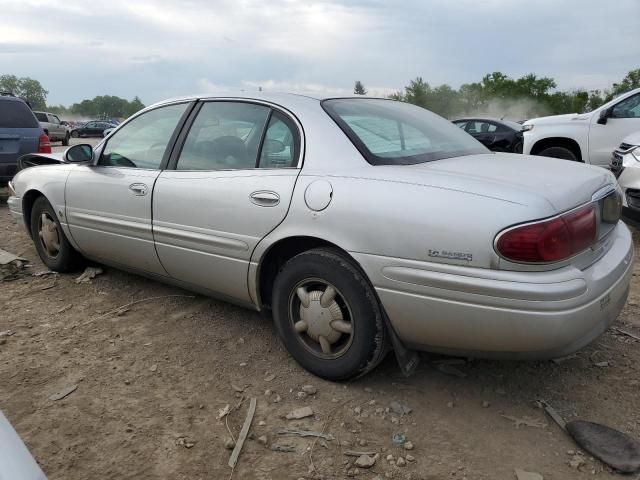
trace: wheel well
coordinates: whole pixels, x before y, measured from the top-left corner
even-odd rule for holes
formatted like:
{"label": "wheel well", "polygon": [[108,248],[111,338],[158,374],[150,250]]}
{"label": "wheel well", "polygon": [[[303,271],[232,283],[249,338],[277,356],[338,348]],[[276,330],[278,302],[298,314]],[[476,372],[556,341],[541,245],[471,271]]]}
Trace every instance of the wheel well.
{"label": "wheel well", "polygon": [[325,240],[314,237],[306,236],[298,236],[283,239],[274,244],[265,254],[260,264],[258,275],[258,287],[259,301],[261,305],[270,308],[274,280],[277,274],[288,260],[301,253],[313,249],[323,247],[328,247],[337,250],[353,261],[355,266],[360,267],[347,252],[336,245]]}
{"label": "wheel well", "polygon": [[33,235],[31,231],[31,214],[33,205],[38,197],[44,196],[40,191],[36,190],[31,190],[26,192],[23,198],[22,203],[23,219],[29,235],[33,238]]}
{"label": "wheel well", "polygon": [[576,141],[572,139],[564,137],[552,137],[539,140],[531,149],[531,155],[537,155],[546,148],[555,147],[562,147],[571,151],[581,163],[584,161],[582,156],[580,147]]}

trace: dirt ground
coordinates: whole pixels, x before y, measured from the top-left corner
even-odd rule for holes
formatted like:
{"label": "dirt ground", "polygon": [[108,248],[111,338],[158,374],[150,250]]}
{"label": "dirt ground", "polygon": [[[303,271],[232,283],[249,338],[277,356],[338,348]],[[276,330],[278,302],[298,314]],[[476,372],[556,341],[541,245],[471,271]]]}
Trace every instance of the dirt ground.
{"label": "dirt ground", "polygon": [[[237,438],[252,396],[257,398],[256,414],[233,477],[237,479],[341,479],[350,476],[366,479],[515,479],[515,468],[541,473],[547,479],[610,478],[616,474],[578,449],[536,406],[535,399],[544,398],[559,409],[565,417],[589,419],[604,423],[640,439],[640,342],[612,330],[572,358],[561,362],[507,362],[467,360],[453,367],[461,376],[440,372],[437,361],[443,358],[424,355],[417,372],[410,378],[402,377],[392,355],[367,377],[348,384],[335,384],[313,377],[298,366],[277,342],[270,321],[252,312],[109,268],[89,283],[76,284],[77,274],[36,276],[45,269],[24,229],[12,221],[5,203],[0,203],[0,248],[22,255],[31,262],[17,280],[0,283],[0,331],[13,331],[0,346],[0,406],[50,479],[228,479],[232,470],[227,465],[231,451],[224,446],[231,434]],[[639,334],[640,283],[636,272],[629,302],[617,325]],[[354,458],[343,454],[350,450],[381,453],[373,468],[354,470]],[[334,440],[318,440],[278,434],[283,428],[298,428],[328,433]],[[304,405],[313,408],[314,416],[299,420],[285,420],[284,415]],[[415,447],[410,451],[393,445],[392,436],[401,432]],[[403,417],[389,409],[395,400],[413,410]],[[241,404],[226,420],[217,420],[221,408]],[[78,388],[60,401],[51,396],[75,384]],[[318,393],[298,396],[303,385],[313,385]],[[116,311],[120,306],[142,301]]]}

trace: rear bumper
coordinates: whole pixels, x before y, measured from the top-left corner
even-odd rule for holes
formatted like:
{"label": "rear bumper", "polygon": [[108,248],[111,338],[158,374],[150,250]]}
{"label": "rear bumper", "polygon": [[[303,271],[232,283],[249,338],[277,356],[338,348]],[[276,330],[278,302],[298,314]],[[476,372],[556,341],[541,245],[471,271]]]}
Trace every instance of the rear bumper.
{"label": "rear bumper", "polygon": [[512,272],[454,266],[360,254],[353,254],[369,275],[391,322],[400,338],[410,347],[434,352],[492,358],[530,359],[559,357],[570,354],[588,344],[605,331],[617,317],[627,299],[633,264],[633,245],[628,228],[620,222],[609,238],[610,247],[606,254],[585,270],[569,267],[549,272]]}

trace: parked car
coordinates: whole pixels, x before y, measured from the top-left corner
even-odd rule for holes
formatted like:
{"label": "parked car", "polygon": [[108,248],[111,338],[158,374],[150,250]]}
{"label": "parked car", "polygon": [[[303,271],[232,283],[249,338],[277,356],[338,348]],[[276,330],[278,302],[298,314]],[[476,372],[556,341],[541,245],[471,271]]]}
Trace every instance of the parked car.
{"label": "parked car", "polygon": [[0,410],[0,445],[2,445],[0,452],[0,479],[31,480],[46,480],[46,477],[33,457],[4,414]]}
{"label": "parked car", "polygon": [[49,139],[43,130],[31,109],[25,101],[10,94],[0,94],[0,186],[4,185],[13,177],[17,167],[17,160],[21,155],[34,152],[51,153],[51,147]]}
{"label": "parked car", "polygon": [[365,374],[382,360],[391,344],[401,354],[416,349],[478,357],[517,358],[549,358],[567,355],[588,344],[608,328],[625,304],[632,272],[633,246],[629,229],[619,221],[621,201],[614,175],[607,170],[549,158],[494,153],[448,121],[415,105],[368,97],[330,98],[260,93],[239,97],[189,97],[155,104],[134,115],[95,148],[79,144],[65,151],[62,164],[27,167],[13,178],[8,205],[13,216],[25,224],[46,267],[59,272],[70,271],[86,258],[231,301],[252,309],[272,313],[275,329],[292,356],[308,370],[327,379],[340,380]]}
{"label": "parked car", "polygon": [[104,121],[89,121],[83,125],[72,130],[70,134],[72,138],[85,137],[104,137],[103,133],[105,129],[112,128],[115,126],[112,123]]}
{"label": "parked car", "polygon": [[549,116],[528,120],[524,125],[524,153],[558,158],[582,162],[605,167],[609,165],[612,152],[624,137],[640,129],[640,89],[636,89],[618,97],[590,113]]}
{"label": "parked car", "polygon": [[471,135],[492,151],[499,152],[507,152],[522,153],[523,145],[523,140],[522,125],[512,121],[484,118],[464,118],[453,121],[453,123]]}
{"label": "parked car", "polygon": [[43,128],[45,133],[49,136],[50,141],[61,141],[63,146],[69,146],[70,129],[60,121],[59,117],[53,113],[34,111],[34,113]]}
{"label": "parked car", "polygon": [[623,205],[622,212],[624,217],[635,225],[640,227],[640,131],[635,133],[624,138],[621,144],[614,151],[612,155],[611,166],[611,170],[618,178],[618,182],[622,190],[623,196]]}

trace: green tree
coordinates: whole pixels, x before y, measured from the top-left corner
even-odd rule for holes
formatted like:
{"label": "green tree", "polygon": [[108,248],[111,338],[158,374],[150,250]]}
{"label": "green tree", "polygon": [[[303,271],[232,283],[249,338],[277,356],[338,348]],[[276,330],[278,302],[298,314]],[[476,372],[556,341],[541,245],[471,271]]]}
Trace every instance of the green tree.
{"label": "green tree", "polygon": [[0,91],[10,92],[17,96],[26,99],[31,105],[34,110],[42,110],[46,108],[46,97],[49,92],[43,88],[39,81],[26,77],[19,78],[14,75],[0,75]]}
{"label": "green tree", "polygon": [[361,81],[357,80],[355,83],[353,93],[359,95],[366,95],[367,91]]}
{"label": "green tree", "polygon": [[608,101],[619,95],[640,87],[640,69],[630,70],[620,83],[614,83],[611,92],[607,96],[607,101]]}
{"label": "green tree", "polygon": [[97,96],[90,100],[86,99],[79,103],[74,104],[70,107],[70,111],[75,114],[81,115],[86,117],[99,118],[125,118],[145,107],[137,96],[131,101],[115,96],[104,95],[102,96]]}

